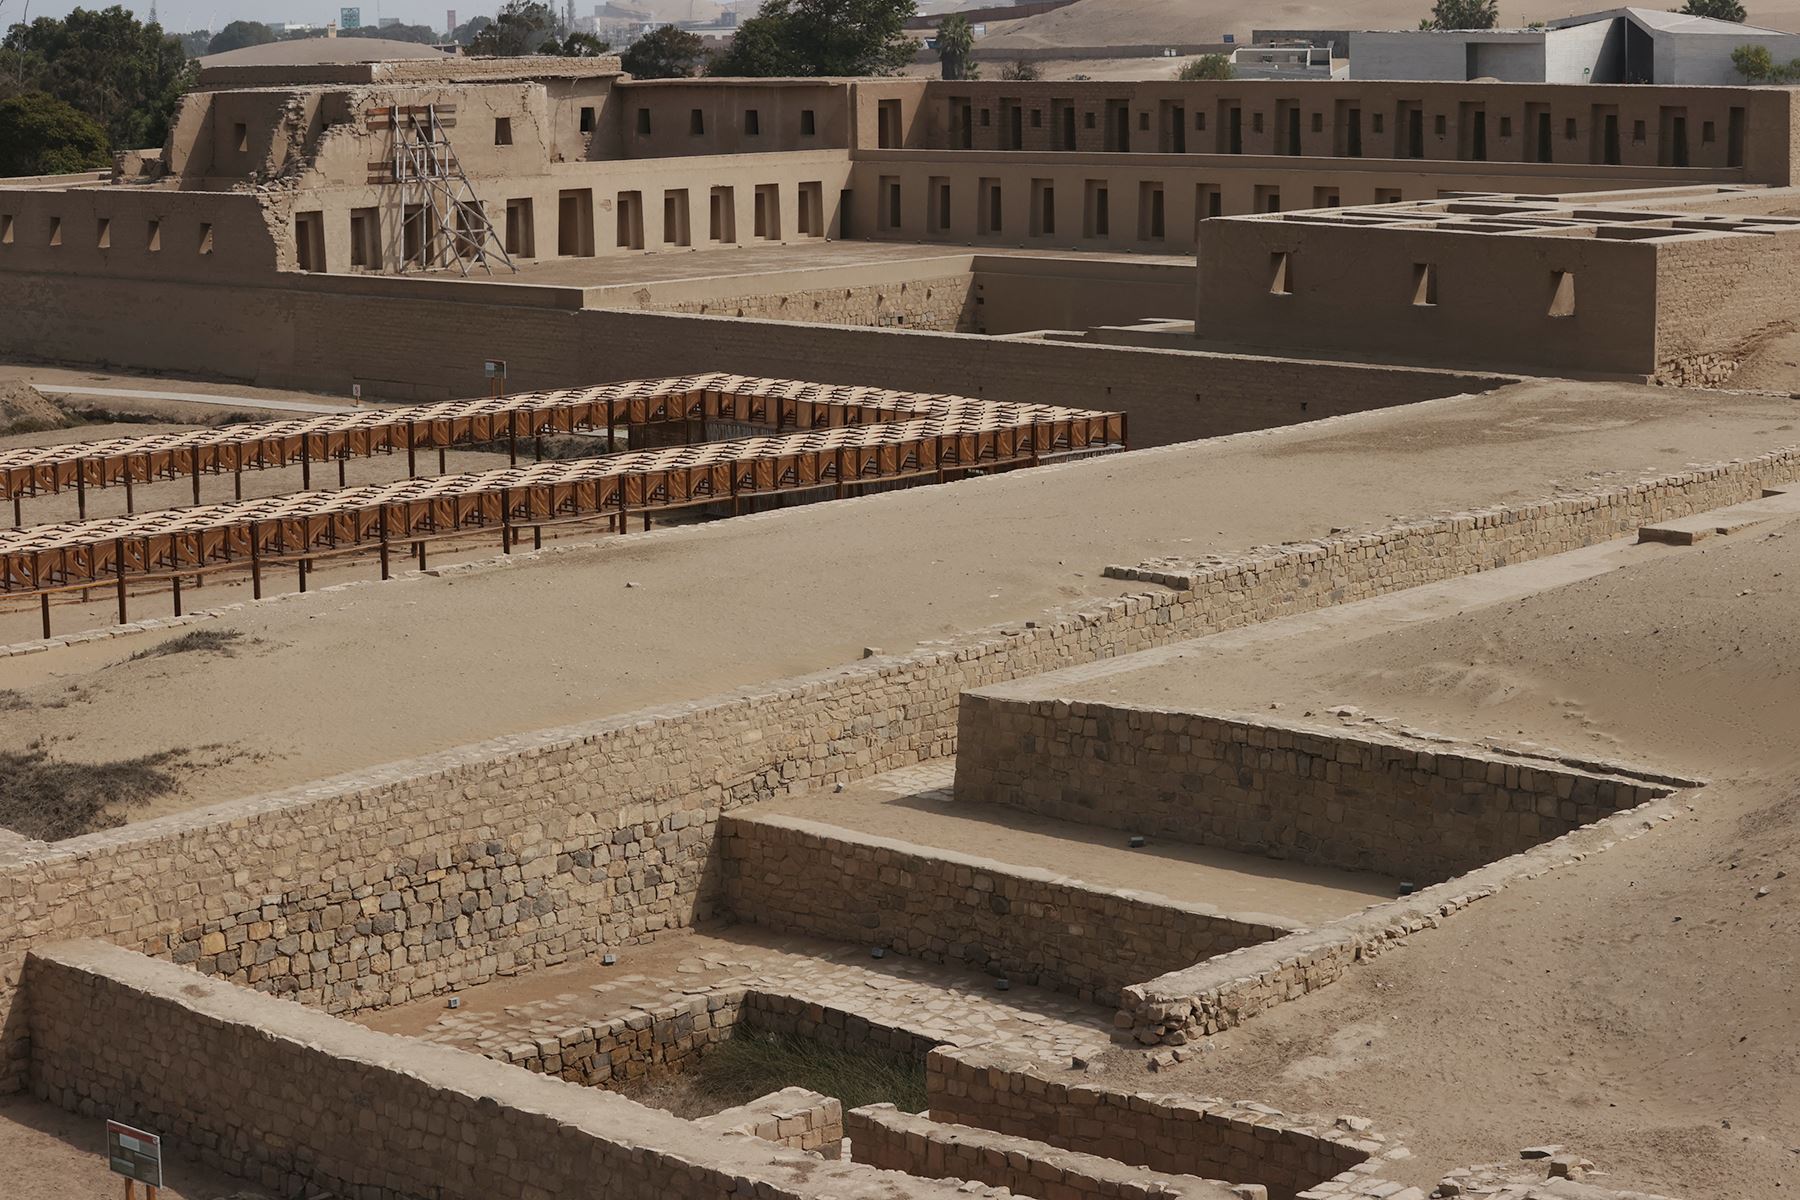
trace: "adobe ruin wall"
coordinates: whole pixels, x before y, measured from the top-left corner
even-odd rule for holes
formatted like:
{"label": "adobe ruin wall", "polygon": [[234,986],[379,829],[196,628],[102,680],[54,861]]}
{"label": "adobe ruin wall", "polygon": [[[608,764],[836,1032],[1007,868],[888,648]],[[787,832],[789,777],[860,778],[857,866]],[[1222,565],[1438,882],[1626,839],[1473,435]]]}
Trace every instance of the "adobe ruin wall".
{"label": "adobe ruin wall", "polygon": [[1178,589],[1120,597],[1019,630],[982,632],[953,647],[934,647],[699,701],[479,744],[380,769],[46,845],[19,841],[0,846],[0,905],[13,915],[0,950],[0,1092],[23,1085],[25,1045],[14,1002],[26,952],[36,943],[95,936],[336,1012],[381,1006],[563,961],[710,914],[722,896],[714,843],[719,814],[791,788],[847,781],[956,752],[958,697],[965,690],[1532,558],[1619,535],[1646,523],[1742,501],[1800,473],[1800,451],[1787,450],[1551,501],[1411,522],[1391,530],[1266,551],[1179,575]]}

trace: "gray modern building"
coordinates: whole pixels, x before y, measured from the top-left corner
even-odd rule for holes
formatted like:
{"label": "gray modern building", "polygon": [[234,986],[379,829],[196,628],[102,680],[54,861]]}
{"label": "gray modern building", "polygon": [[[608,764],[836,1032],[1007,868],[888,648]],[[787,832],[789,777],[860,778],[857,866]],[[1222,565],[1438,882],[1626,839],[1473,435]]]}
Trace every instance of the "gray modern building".
{"label": "gray modern building", "polygon": [[1800,57],[1800,34],[1644,8],[1622,8],[1554,20],[1539,28],[1447,31],[1422,30],[1350,32],[1350,78],[1437,81],[1491,79],[1505,82],[1568,83],[1743,84],[1730,55],[1742,45],[1765,45],[1777,63]]}

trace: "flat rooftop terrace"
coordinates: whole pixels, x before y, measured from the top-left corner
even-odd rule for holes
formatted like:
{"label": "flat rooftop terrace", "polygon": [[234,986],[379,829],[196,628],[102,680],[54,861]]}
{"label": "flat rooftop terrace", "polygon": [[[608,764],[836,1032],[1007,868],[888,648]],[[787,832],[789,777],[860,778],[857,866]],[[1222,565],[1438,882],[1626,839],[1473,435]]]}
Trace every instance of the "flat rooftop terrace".
{"label": "flat rooftop terrace", "polygon": [[[219,747],[217,763],[183,778],[180,793],[135,811],[139,817],[286,787],[495,737],[605,717],[849,663],[869,649],[895,652],[1147,587],[1102,576],[1105,566],[1167,555],[1197,556],[1384,525],[1400,517],[1534,498],[1790,445],[1798,404],[1785,397],[1539,381],[1329,421],[631,537],[518,559],[510,567],[407,578],[242,609],[209,625],[240,635],[228,663],[209,653],[131,659],[153,639],[130,637],[0,660],[0,688],[19,693],[0,731],[0,746],[17,750],[41,738],[58,757],[100,762],[199,746]],[[35,613],[9,616],[13,640],[34,636]],[[228,589],[208,590],[208,605],[236,598]]]}

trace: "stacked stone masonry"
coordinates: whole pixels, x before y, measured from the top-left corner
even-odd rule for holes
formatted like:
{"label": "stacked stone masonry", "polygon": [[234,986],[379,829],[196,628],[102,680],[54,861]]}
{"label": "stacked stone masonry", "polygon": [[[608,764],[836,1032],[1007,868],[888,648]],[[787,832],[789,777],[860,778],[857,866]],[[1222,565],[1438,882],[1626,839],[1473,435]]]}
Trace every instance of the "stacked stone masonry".
{"label": "stacked stone masonry", "polygon": [[1281,725],[1154,708],[1077,701],[1009,699],[980,694],[965,696],[960,712],[956,788],[958,800],[1003,804],[1056,818],[1321,866],[1370,871],[1421,882],[1438,882],[1667,793],[1670,788],[1636,779],[1338,733],[1324,728]]}
{"label": "stacked stone masonry", "polygon": [[1042,986],[1114,1006],[1122,986],[1234,949],[1271,940],[1300,928],[1279,918],[1229,915],[1208,907],[1149,894],[1097,887],[1042,871],[866,835],[797,817],[726,817],[720,824],[727,908],[740,920],[784,932],[801,933],[877,946],[928,961],[965,963],[1020,983]]}
{"label": "stacked stone masonry", "polygon": [[1348,1118],[1329,1130],[1308,1126],[1263,1105],[1119,1091],[1099,1084],[1064,1082],[1048,1077],[1034,1065],[1000,1061],[973,1049],[943,1049],[927,1057],[927,1084],[932,1120],[978,1127],[1162,1171],[1264,1186],[1272,1200],[1291,1200],[1296,1194],[1389,1151],[1386,1141],[1366,1129],[1366,1122]]}
{"label": "stacked stone masonry", "polygon": [[1184,1045],[1191,1040],[1238,1025],[1277,1005],[1303,996],[1336,981],[1355,963],[1371,960],[1422,930],[1438,927],[1444,919],[1518,879],[1530,878],[1648,832],[1686,809],[1691,792],[1676,792],[1436,885],[1289,937],[1230,953],[1125,989],[1114,1024],[1144,1044]]}
{"label": "stacked stone masonry", "polygon": [[841,1100],[797,1087],[789,1087],[696,1121],[701,1128],[720,1134],[742,1134],[795,1149],[816,1153],[827,1159],[839,1159],[845,1132],[845,1120]]}
{"label": "stacked stone masonry", "polygon": [[1193,1176],[1149,1171],[1111,1158],[1069,1151],[1037,1141],[903,1113],[885,1103],[853,1110],[845,1117],[854,1161],[929,1178],[971,1180],[1009,1189],[1016,1195],[1052,1200],[1244,1200],[1264,1200],[1266,1189],[1258,1185],[1237,1186]]}
{"label": "stacked stone masonry", "polygon": [[38,948],[29,963],[30,1086],[38,1097],[72,1112],[115,1118],[159,1131],[167,1148],[286,1196],[322,1190],[363,1200],[480,1200],[595,1195],[617,1200],[748,1196],[782,1200],[891,1200],[962,1197],[954,1185],[897,1175],[747,1138],[723,1137],[657,1110],[429,1043],[384,1035],[100,942],[72,942]]}
{"label": "stacked stone masonry", "polygon": [[1800,452],[1789,450],[1517,509],[1460,515],[1259,554],[1169,579],[1181,589],[1127,596],[1041,619],[1036,628],[990,630],[941,646],[685,704],[484,743],[346,777],[69,840],[0,845],[0,905],[12,915],[0,946],[0,1092],[22,1087],[25,1043],[10,1013],[27,949],[43,940],[97,936],[336,1012],[381,1006],[575,958],[711,914],[719,898],[710,850],[719,813],[796,788],[828,785],[955,753],[958,698],[963,691],[1572,548],[1656,522],[1754,498],[1800,471]]}
{"label": "stacked stone masonry", "polygon": [[689,1070],[722,1041],[747,1028],[795,1036],[841,1048],[885,1051],[921,1059],[943,1039],[796,995],[727,986],[698,994],[662,1009],[634,1011],[602,1021],[575,1025],[559,1032],[484,1050],[485,1057],[586,1086],[608,1089]]}

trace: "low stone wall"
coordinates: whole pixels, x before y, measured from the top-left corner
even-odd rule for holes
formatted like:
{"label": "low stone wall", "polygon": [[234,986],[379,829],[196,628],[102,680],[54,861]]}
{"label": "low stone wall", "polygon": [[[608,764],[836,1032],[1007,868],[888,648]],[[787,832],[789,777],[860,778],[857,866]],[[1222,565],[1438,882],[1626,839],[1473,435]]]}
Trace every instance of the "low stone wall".
{"label": "low stone wall", "polygon": [[719,895],[708,851],[718,813],[789,789],[854,779],[956,752],[957,697],[966,690],[1564,550],[1652,522],[1753,498],[1800,473],[1800,452],[1787,450],[1556,501],[1409,523],[1384,532],[1258,552],[1180,578],[1184,590],[1149,592],[1040,617],[1036,628],[991,629],[946,646],[580,725],[491,741],[387,767],[60,842],[0,844],[0,1093],[22,1085],[24,1043],[7,1017],[27,949],[40,940],[93,935],[338,1012],[378,1006],[563,961],[708,915]]}
{"label": "low stone wall", "polygon": [[841,1100],[797,1087],[788,1087],[750,1102],[695,1121],[697,1126],[717,1134],[739,1133],[799,1150],[815,1153],[827,1159],[839,1159],[845,1132],[845,1120]]}
{"label": "low stone wall", "polygon": [[1517,880],[1531,878],[1647,832],[1685,810],[1684,792],[1606,818],[1552,841],[1415,893],[1276,941],[1232,953],[1123,989],[1116,1026],[1131,1030],[1138,1043],[1177,1045],[1243,1023],[1272,1007],[1334,983],[1355,963],[1369,961],[1420,931],[1438,927],[1445,918]]}
{"label": "low stone wall", "polygon": [[678,1073],[694,1068],[709,1051],[744,1028],[791,1035],[842,1048],[882,1050],[923,1059],[941,1040],[915,1030],[883,1023],[790,993],[740,987],[724,987],[686,998],[662,1008],[641,1010],[565,1029],[553,1035],[525,1039],[483,1051],[486,1057],[585,1086],[612,1089],[652,1076]]}
{"label": "low stone wall", "polygon": [[1119,704],[970,694],[961,705],[955,791],[957,800],[1001,804],[1062,819],[1321,866],[1378,872],[1410,881],[1435,882],[1524,849],[1673,790],[1666,784],[1497,755],[1460,751],[1321,728]]}
{"label": "low stone wall", "polygon": [[1298,1193],[1389,1151],[1384,1139],[1366,1130],[1366,1121],[1342,1118],[1338,1127],[1323,1129],[1300,1123],[1267,1106],[1122,1091],[1091,1083],[1066,1083],[1047,1076],[1036,1065],[995,1059],[978,1050],[943,1048],[927,1057],[927,1081],[931,1119],[993,1130],[1160,1171],[1263,1185],[1272,1200],[1290,1200]]}
{"label": "low stone wall", "polygon": [[1014,1194],[1052,1200],[1262,1200],[1267,1190],[1257,1185],[1234,1187],[1221,1181],[1149,1171],[1106,1157],[1066,1150],[1033,1140],[902,1113],[890,1103],[854,1109],[845,1116],[853,1161],[928,1178],[976,1181],[1010,1189]]}
{"label": "low stone wall", "polygon": [[365,1200],[489,1200],[497,1196],[601,1195],[613,1200],[758,1196],[779,1200],[899,1200],[962,1197],[954,1185],[887,1173],[745,1138],[722,1137],[618,1096],[596,1093],[448,1048],[378,1033],[106,944],[75,941],[34,950],[27,974],[31,1088],[39,1097],[69,1111],[117,1118],[161,1134],[167,1151],[255,1181],[284,1195],[320,1188]]}
{"label": "low stone wall", "polygon": [[1122,986],[1234,949],[1279,938],[1301,927],[1275,917],[1237,916],[1155,895],[1094,887],[1044,871],[863,834],[797,817],[725,817],[720,824],[726,907],[741,921],[774,929],[884,947],[900,954],[932,961],[969,964],[1012,979],[1115,1005]]}
{"label": "low stone wall", "polygon": [[554,1036],[521,1041],[486,1051],[486,1057],[589,1087],[614,1088],[654,1075],[681,1073],[694,1067],[709,1049],[733,1034],[745,1000],[745,990],[727,988],[693,996],[666,1008],[636,1011],[583,1026],[571,1027]]}

